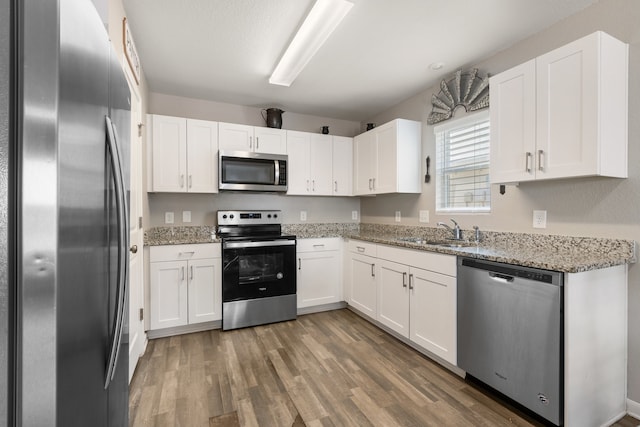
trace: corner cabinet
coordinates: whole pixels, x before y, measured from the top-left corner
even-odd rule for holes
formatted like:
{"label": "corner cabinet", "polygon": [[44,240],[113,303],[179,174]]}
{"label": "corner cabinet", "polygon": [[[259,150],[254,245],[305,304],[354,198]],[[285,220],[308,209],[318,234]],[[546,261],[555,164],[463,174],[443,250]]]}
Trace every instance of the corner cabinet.
{"label": "corner cabinet", "polygon": [[354,195],[369,195],[391,193],[421,193],[421,122],[397,119],[354,137],[354,172],[353,177]]}
{"label": "corner cabinet", "polygon": [[353,180],[353,138],[340,136],[332,136],[332,153],[333,157],[332,168],[332,176],[333,180],[332,193],[335,196],[349,196],[353,195],[352,178]]}
{"label": "corner cabinet", "polygon": [[286,131],[281,129],[264,127],[256,127],[247,125],[219,122],[219,142],[220,150],[231,151],[245,151],[262,153],[283,154],[287,154],[286,141]]}
{"label": "corner cabinet", "polygon": [[221,320],[222,311],[221,292],[221,251],[219,243],[203,244],[155,246],[150,247],[150,330],[169,328]]}
{"label": "corner cabinet", "polygon": [[218,145],[218,123],[214,122],[159,115],[150,115],[151,128],[149,146],[151,161],[149,191],[158,192],[169,192],[218,193],[218,169],[217,165]]}
{"label": "corner cabinet", "polygon": [[628,45],[602,32],[596,32],[492,77],[490,81],[491,155],[491,182],[495,184],[587,176],[627,177],[628,81]]}

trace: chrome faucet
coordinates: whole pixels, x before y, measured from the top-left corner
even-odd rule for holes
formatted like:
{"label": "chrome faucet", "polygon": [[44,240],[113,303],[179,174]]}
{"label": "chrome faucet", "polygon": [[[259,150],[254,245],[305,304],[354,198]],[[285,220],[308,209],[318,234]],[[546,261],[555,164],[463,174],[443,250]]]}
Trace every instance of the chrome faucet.
{"label": "chrome faucet", "polygon": [[480,242],[481,238],[481,234],[480,230],[478,226],[473,226],[473,228],[475,232],[475,243],[477,244]]}
{"label": "chrome faucet", "polygon": [[442,226],[446,228],[452,232],[454,241],[455,240],[461,240],[463,239],[462,235],[462,231],[456,221],[452,219],[450,219],[454,224],[453,228],[447,225],[446,223],[442,222],[438,222],[437,224],[438,226]]}

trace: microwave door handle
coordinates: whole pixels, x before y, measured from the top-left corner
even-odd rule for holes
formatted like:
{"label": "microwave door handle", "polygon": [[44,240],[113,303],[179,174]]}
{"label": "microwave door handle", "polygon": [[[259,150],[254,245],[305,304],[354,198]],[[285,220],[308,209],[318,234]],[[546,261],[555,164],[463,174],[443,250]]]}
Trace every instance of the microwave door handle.
{"label": "microwave door handle", "polygon": [[278,160],[274,160],[275,176],[274,185],[278,185],[280,181],[280,173],[279,162]]}

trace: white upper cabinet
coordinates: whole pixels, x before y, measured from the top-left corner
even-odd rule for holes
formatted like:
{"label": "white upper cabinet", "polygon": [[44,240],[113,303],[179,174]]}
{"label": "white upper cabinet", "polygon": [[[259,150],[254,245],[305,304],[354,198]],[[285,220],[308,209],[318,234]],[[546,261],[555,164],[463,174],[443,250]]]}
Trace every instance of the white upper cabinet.
{"label": "white upper cabinet", "polygon": [[353,173],[353,138],[338,136],[332,136],[333,160],[332,169],[333,167],[333,185],[332,194],[335,196],[351,196],[353,193],[352,185]]}
{"label": "white upper cabinet", "polygon": [[587,176],[627,177],[628,83],[628,45],[602,32],[596,32],[552,51],[537,58],[492,77],[490,83],[491,111],[491,183],[504,183]]}
{"label": "white upper cabinet", "polygon": [[286,154],[286,131],[281,129],[262,127],[257,127],[246,125],[227,123],[220,122],[219,125],[219,142],[220,150],[231,151],[245,151],[278,154]]}
{"label": "white upper cabinet", "polygon": [[288,177],[288,195],[316,195],[323,196],[338,195],[351,196],[352,158],[352,138],[294,131],[287,131]]}
{"label": "white upper cabinet", "polygon": [[214,122],[159,115],[150,115],[151,128],[149,149],[151,153],[151,180],[150,191],[159,192],[176,192],[217,193],[218,189],[217,161],[218,143],[218,123]]}
{"label": "white upper cabinet", "polygon": [[421,193],[421,187],[421,122],[401,119],[397,119],[354,137],[354,195],[396,193]]}

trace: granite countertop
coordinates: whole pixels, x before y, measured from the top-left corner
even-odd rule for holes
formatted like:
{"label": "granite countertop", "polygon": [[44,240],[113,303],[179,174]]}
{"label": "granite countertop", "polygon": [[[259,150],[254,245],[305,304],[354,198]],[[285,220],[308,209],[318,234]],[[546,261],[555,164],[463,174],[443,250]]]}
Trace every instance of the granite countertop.
{"label": "granite countertop", "polygon": [[478,244],[467,242],[462,247],[451,247],[406,241],[404,236],[366,232],[361,232],[344,237],[370,242],[452,255],[462,256],[569,273],[581,272],[636,262],[634,241],[624,240],[526,234],[516,233],[498,233],[502,235],[509,234],[511,236],[495,236],[491,239],[483,240]]}
{"label": "granite countertop", "polygon": [[[372,224],[344,223],[322,224],[286,224],[282,226],[283,233],[295,235],[299,238],[312,238],[341,237],[407,248],[507,263],[569,273],[581,272],[636,262],[635,241],[629,240],[502,232],[482,231],[480,244],[467,241],[463,247],[449,247],[408,241],[407,238],[417,238],[429,241],[446,241],[450,236],[450,232],[442,228]],[[216,243],[220,242],[215,233],[215,226],[179,226],[175,227],[155,227],[145,232],[145,246],[208,243]],[[463,230],[465,237],[473,235],[473,230]]]}

